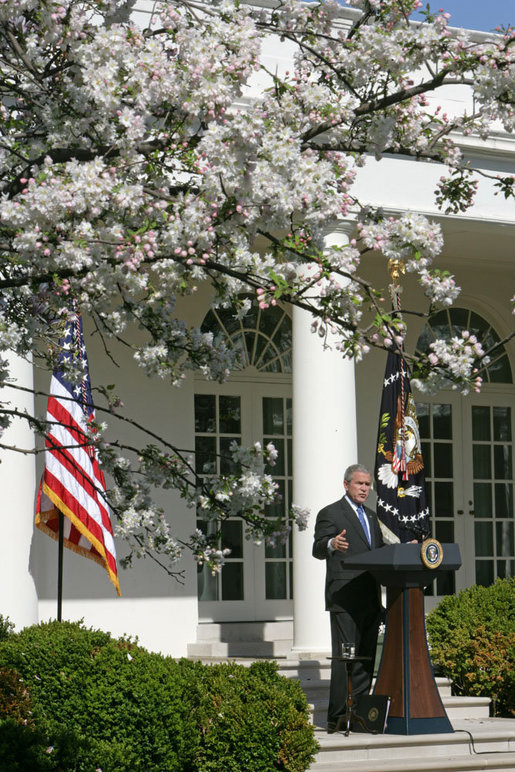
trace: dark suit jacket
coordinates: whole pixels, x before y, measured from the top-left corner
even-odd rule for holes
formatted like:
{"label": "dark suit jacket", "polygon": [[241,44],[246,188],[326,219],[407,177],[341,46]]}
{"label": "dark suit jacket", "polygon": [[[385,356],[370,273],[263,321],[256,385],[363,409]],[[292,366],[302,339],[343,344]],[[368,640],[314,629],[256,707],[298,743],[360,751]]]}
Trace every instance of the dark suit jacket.
{"label": "dark suit jacket", "polygon": [[[325,590],[326,610],[331,611],[342,611],[357,612],[365,606],[380,608],[380,587],[370,573],[346,568],[344,559],[384,545],[377,517],[373,510],[365,507],[370,527],[372,544],[370,548],[356,513],[344,497],[341,499],[323,508],[318,514],[315,526],[313,550],[313,556],[326,562],[326,585]],[[346,528],[346,535],[349,545],[347,552],[335,551],[329,554],[328,541]]]}

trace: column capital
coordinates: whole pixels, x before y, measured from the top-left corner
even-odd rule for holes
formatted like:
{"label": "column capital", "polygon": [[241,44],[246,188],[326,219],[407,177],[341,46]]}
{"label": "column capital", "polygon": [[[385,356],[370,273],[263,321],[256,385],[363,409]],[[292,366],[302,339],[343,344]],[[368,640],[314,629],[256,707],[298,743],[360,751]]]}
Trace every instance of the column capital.
{"label": "column capital", "polygon": [[324,239],[327,245],[329,246],[333,244],[340,245],[348,244],[351,238],[356,233],[357,219],[341,219],[328,225],[324,233]]}

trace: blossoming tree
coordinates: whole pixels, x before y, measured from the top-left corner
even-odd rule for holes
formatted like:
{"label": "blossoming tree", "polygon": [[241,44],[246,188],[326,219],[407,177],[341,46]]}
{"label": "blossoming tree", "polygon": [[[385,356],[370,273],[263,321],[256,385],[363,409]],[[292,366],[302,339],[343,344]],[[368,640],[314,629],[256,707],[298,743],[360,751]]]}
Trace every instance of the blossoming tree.
{"label": "blossoming tree", "polygon": [[[478,43],[449,31],[447,14],[427,15],[423,24],[409,24],[418,0],[348,0],[360,12],[344,25],[339,3],[280,0],[266,8],[231,0],[209,3],[178,0],[149,6],[146,29],[134,22],[134,3],[114,0],[2,0],[0,7],[0,186],[0,386],[0,426],[5,428],[17,413],[9,394],[8,352],[32,356],[51,370],[64,324],[75,306],[92,321],[108,346],[110,337],[125,342],[147,374],[178,386],[187,370],[199,370],[209,379],[225,379],[237,354],[176,316],[176,298],[194,293],[201,282],[211,282],[214,303],[233,305],[244,315],[253,293],[263,310],[278,302],[296,305],[313,313],[313,331],[323,337],[331,330],[343,357],[361,358],[372,347],[402,346],[405,327],[378,289],[359,274],[371,254],[401,262],[417,276],[428,297],[428,312],[452,303],[459,293],[453,277],[430,266],[442,247],[440,226],[413,212],[391,219],[358,199],[352,186],[360,166],[386,153],[439,163],[443,170],[435,199],[444,212],[465,211],[473,202],[477,177],[458,149],[460,136],[474,133],[486,140],[493,124],[512,132],[515,88],[514,33],[509,29]],[[184,547],[175,539],[165,513],[151,502],[151,486],[176,487],[190,504],[215,520],[237,513],[246,520],[252,538],[276,538],[294,522],[303,528],[306,514],[299,508],[286,524],[272,523],[261,514],[277,493],[264,465],[274,461],[274,447],[233,448],[240,472],[199,482],[188,454],[177,450],[172,438],[145,435],[136,453],[105,439],[107,426],[101,417],[91,437],[111,478],[110,499],[122,533],[139,554],[165,555],[172,566]],[[461,391],[477,387],[488,355],[471,335],[456,341],[436,341],[426,356],[404,354],[413,377],[434,387],[449,381]],[[474,93],[474,112],[450,118],[431,108],[426,96],[449,84],[467,84]],[[263,39],[289,40],[296,51],[291,70],[282,76],[264,71],[260,56]],[[357,222],[357,237],[344,247],[325,246],[328,225],[349,216]],[[128,421],[119,398],[106,385],[97,384],[97,415]],[[224,555],[198,531],[188,544],[198,559],[216,568]],[[236,109],[256,73],[269,79],[269,87]],[[492,177],[499,195],[513,196],[513,176]],[[39,416],[29,418],[42,436],[47,426]]]}

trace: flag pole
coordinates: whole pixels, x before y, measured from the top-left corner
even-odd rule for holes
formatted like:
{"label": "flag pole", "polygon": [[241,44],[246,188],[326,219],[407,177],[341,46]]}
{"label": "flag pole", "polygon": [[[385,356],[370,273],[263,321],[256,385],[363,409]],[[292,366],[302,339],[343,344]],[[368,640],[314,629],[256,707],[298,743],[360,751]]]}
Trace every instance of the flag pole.
{"label": "flag pole", "polygon": [[63,583],[63,558],[64,548],[63,550],[64,542],[64,518],[63,513],[59,511],[58,544],[58,569],[57,592],[57,621],[62,621],[62,605]]}

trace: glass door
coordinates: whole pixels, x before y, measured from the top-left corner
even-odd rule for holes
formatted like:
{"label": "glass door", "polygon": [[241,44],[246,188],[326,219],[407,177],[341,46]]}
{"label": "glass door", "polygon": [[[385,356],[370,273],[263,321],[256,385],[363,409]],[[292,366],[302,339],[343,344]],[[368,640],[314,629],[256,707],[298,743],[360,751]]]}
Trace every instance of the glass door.
{"label": "glass door", "polygon": [[[432,535],[442,543],[451,543],[459,540],[456,533],[455,520],[455,513],[459,507],[462,497],[462,476],[460,472],[461,462],[459,451],[459,444],[454,439],[458,430],[455,400],[446,401],[427,403],[417,403],[417,410],[425,472],[427,501],[430,509],[432,521]],[[426,607],[432,608],[441,597],[454,593],[462,577],[454,572],[446,572],[439,575],[433,584],[426,588]]]}
{"label": "glass door", "polygon": [[[234,471],[229,450],[233,440],[246,446],[258,440],[264,443],[272,442],[279,452],[276,464],[267,470],[273,477],[278,487],[281,499],[264,513],[272,518],[283,517],[288,511],[291,499],[291,428],[291,388],[289,384],[273,383],[268,384],[242,381],[215,387],[211,384],[197,384],[195,399],[195,460],[197,473],[206,478],[213,473],[230,473]],[[291,537],[284,542],[278,539],[272,544],[255,544],[246,538],[244,522],[238,517],[227,519],[222,525],[222,544],[231,549],[222,572],[213,574],[203,566],[198,573],[199,616],[204,621],[248,621],[292,618],[292,548]],[[197,526],[207,533],[216,531],[214,526],[198,517]]]}
{"label": "glass door", "polygon": [[[292,500],[292,404],[290,388],[284,389],[282,396],[268,396],[262,387],[256,386],[254,404],[257,414],[256,419],[262,426],[263,443],[272,442],[278,451],[278,457],[274,466],[267,469],[274,479],[278,487],[279,497],[278,501],[267,509],[266,515],[274,519],[284,519],[289,511]],[[260,618],[278,619],[291,618],[292,614],[293,580],[293,571],[292,536],[291,531],[287,538],[279,538],[262,546],[256,556],[256,586],[259,590],[256,600],[256,612]]]}
{"label": "glass door", "polygon": [[513,463],[513,410],[509,404],[511,395],[484,395],[465,398],[449,393],[439,399],[417,403],[423,454],[426,472],[426,487],[432,514],[433,535],[441,542],[457,542],[460,546],[462,566],[457,573],[442,574],[426,591],[428,611],[443,597],[475,584],[489,585],[498,577],[504,578],[515,574],[513,484],[514,474]]}
{"label": "glass door", "polygon": [[514,510],[513,503],[513,410],[499,399],[498,404],[478,404],[470,406],[470,418],[465,427],[472,453],[471,466],[471,478],[469,482],[463,517],[466,532],[470,534],[469,541],[474,541],[474,550],[468,556],[470,567],[469,577],[475,584],[490,585],[498,577],[505,578],[515,575]]}

